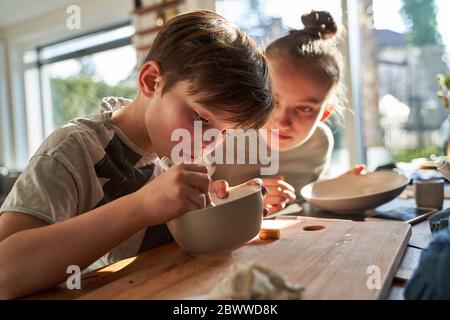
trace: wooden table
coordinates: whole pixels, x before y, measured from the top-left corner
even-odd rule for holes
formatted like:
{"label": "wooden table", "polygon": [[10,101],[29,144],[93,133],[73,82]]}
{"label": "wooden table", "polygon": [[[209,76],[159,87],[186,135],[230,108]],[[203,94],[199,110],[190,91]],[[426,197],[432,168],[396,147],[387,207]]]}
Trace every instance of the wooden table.
{"label": "wooden table", "polygon": [[[54,290],[29,297],[29,299],[72,299],[99,298],[98,292],[102,293],[100,296],[106,299],[111,298],[121,298],[133,297],[133,290],[140,284],[150,281],[146,280],[166,271],[173,267],[173,259],[166,259],[168,251],[173,256],[177,256],[177,261],[181,264],[188,263],[196,267],[189,256],[181,251],[176,244],[170,244],[142,254],[136,257],[124,260],[100,270],[82,275],[82,290],[68,290],[62,286]],[[412,227],[412,235],[391,287],[388,298],[394,300],[403,299],[404,284],[411,277],[418,264],[421,252],[432,240],[431,232],[430,232],[427,220]],[[335,215],[312,208],[306,204],[301,210],[292,214],[306,217],[371,221],[378,221],[374,218],[351,216]],[[150,287],[152,288],[149,297],[159,297],[158,292],[167,292],[161,296],[171,296],[163,286],[162,281],[153,281]],[[395,207],[402,206],[414,206],[414,199],[399,199],[386,205]],[[221,261],[220,256],[217,260],[212,259],[209,267],[214,268],[215,261]],[[446,200],[445,207],[450,207],[450,200]],[[121,294],[128,287],[129,294]],[[167,277],[174,277],[173,273],[167,273]],[[108,292],[114,292],[112,296],[108,297]],[[108,290],[102,290],[107,284]],[[171,281],[169,278],[164,281]],[[158,263],[153,262],[157,259]]]}
{"label": "wooden table", "polygon": [[[395,277],[389,294],[388,299],[393,300],[404,300],[404,288],[406,283],[412,276],[419,263],[420,257],[423,250],[428,247],[428,246],[433,239],[429,226],[429,222],[426,220],[413,226],[412,227],[412,235],[409,241],[408,246]],[[299,214],[304,216],[317,217],[336,219],[336,218],[353,220],[358,221],[367,221],[386,220],[363,216],[357,217],[350,215],[339,215],[321,211],[308,205],[305,205]],[[411,198],[412,188],[410,186],[400,197],[385,205],[382,207],[415,207],[415,200]],[[450,208],[450,199],[446,199],[444,202],[444,208]],[[446,192],[450,189],[446,186]]]}

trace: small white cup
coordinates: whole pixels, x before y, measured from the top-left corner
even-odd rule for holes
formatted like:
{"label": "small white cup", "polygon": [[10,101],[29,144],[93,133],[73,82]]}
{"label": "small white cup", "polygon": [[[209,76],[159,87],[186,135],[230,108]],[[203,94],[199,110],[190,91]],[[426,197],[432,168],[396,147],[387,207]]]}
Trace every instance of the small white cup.
{"label": "small white cup", "polygon": [[417,207],[427,208],[431,208],[441,210],[443,206],[444,198],[444,179],[434,179],[430,180],[414,180],[414,194]]}

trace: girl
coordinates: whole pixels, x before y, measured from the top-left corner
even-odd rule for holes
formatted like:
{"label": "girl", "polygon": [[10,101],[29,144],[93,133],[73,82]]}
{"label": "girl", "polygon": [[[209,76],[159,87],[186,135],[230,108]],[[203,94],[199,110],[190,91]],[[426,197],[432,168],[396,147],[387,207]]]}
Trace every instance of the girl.
{"label": "girl", "polygon": [[[261,177],[269,192],[265,199],[265,206],[269,213],[274,213],[285,207],[287,202],[294,200],[303,186],[318,179],[327,167],[330,161],[334,143],[332,132],[325,123],[334,112],[338,111],[338,106],[331,103],[333,95],[335,96],[342,76],[341,55],[338,50],[335,39],[338,29],[333,17],[327,12],[314,11],[301,17],[305,28],[301,30],[293,30],[287,35],[272,42],[266,49],[271,68],[271,73],[276,99],[276,109],[271,119],[267,124],[267,128],[279,129],[279,177]],[[216,165],[214,179],[227,179],[233,186],[260,175],[260,165],[226,165]],[[347,172],[359,174],[364,170],[364,166],[360,165]]]}

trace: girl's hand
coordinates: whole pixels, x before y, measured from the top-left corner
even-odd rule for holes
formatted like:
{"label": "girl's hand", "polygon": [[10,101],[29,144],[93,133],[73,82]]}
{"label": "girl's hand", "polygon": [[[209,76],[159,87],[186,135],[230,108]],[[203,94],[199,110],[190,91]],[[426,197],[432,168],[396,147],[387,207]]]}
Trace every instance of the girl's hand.
{"label": "girl's hand", "polygon": [[264,205],[268,212],[268,214],[272,214],[277,212],[286,207],[287,203],[296,199],[295,188],[283,180],[285,178],[281,176],[276,178],[270,178],[262,179],[267,189],[268,193],[264,200]]}

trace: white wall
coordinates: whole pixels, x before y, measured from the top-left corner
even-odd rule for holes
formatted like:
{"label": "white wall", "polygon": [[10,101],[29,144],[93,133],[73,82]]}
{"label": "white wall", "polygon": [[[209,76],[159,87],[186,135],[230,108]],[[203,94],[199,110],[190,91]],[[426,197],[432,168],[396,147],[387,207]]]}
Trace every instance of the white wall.
{"label": "white wall", "polygon": [[207,9],[215,11],[216,5],[216,1],[214,0],[186,0],[186,6],[190,9],[188,10],[201,9]]}
{"label": "white wall", "polygon": [[46,44],[65,39],[129,20],[134,4],[133,0],[74,0],[71,4],[79,5],[81,12],[81,28],[77,30],[69,30],[66,26],[66,21],[69,16],[66,5],[57,10],[36,18],[0,29],[0,39],[4,40],[3,46],[0,42],[0,118],[1,127],[0,161],[13,168],[23,168],[28,161],[27,130],[23,74],[24,68],[22,61],[24,52]]}
{"label": "white wall", "polygon": [[43,16],[11,26],[2,31],[7,40],[20,43],[25,50],[35,48],[36,46],[61,40],[65,38],[74,36],[107,26],[125,21],[130,19],[130,14],[133,9],[133,0],[75,0],[71,2],[80,7],[81,13],[81,30],[69,30],[66,26],[66,21],[69,15],[66,12],[67,7],[65,6],[58,10],[48,13]]}

